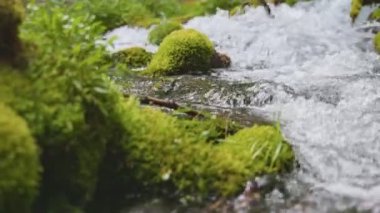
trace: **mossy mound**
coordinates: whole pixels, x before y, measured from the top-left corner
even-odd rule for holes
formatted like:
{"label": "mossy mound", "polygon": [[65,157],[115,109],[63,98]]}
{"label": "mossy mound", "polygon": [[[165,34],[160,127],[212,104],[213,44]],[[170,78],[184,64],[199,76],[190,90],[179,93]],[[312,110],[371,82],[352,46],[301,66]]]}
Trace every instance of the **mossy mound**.
{"label": "mossy mound", "polygon": [[24,9],[23,4],[21,0],[0,0],[0,63],[6,63],[11,65],[15,65],[21,53],[22,47],[21,42],[18,37],[18,26],[21,22],[24,16]]}
{"label": "mossy mound", "polygon": [[40,166],[38,149],[25,121],[20,117],[10,108],[1,103],[0,104],[0,172],[0,211],[9,213],[30,212],[32,203],[38,192]]}
{"label": "mossy mound", "polygon": [[[206,128],[187,128],[183,125],[182,121],[150,108],[139,109],[133,101],[129,101],[125,108],[129,113],[124,117],[125,127],[131,134],[128,142],[123,144],[127,163],[130,167],[129,173],[148,187],[157,186],[167,186],[163,188],[153,187],[164,191],[172,188],[184,195],[206,196],[215,195],[228,196],[236,194],[242,187],[241,183],[256,175],[287,170],[293,163],[294,156],[292,150],[282,137],[279,130],[270,126],[249,128],[241,130],[233,136],[227,138],[225,142],[217,143],[210,143],[210,137],[205,137]],[[197,126],[196,122],[203,121],[193,121],[192,127]],[[200,122],[199,126],[204,126]]]}
{"label": "mossy mound", "polygon": [[351,3],[350,15],[352,22],[356,22],[355,21],[361,10],[363,4],[363,0],[352,0]]}
{"label": "mossy mound", "polygon": [[373,41],[375,50],[380,54],[380,33],[377,33],[374,38]]}
{"label": "mossy mound", "polygon": [[[291,147],[283,137],[279,128],[280,127],[266,126],[256,126],[244,129],[227,138],[225,143],[221,146],[225,149],[236,153],[236,155],[247,155],[246,158],[250,158],[250,162],[253,164],[251,168],[252,174],[258,175],[272,173],[276,173],[285,171],[289,171],[292,167],[294,162],[294,154]],[[249,149],[245,148],[249,147]]]}
{"label": "mossy mound", "polygon": [[368,18],[368,20],[380,21],[380,8],[376,8],[375,10],[371,12]]}
{"label": "mossy mound", "polygon": [[139,47],[132,47],[120,51],[113,54],[112,57],[118,63],[122,63],[126,65],[130,68],[138,68],[145,67],[149,64],[151,60],[153,55],[152,53],[147,51],[143,48]]}
{"label": "mossy mound", "polygon": [[156,45],[160,45],[160,44],[166,36],[173,32],[173,31],[180,30],[183,28],[181,24],[180,23],[169,21],[171,22],[165,22],[158,25],[153,28],[149,33],[148,38],[149,42]]}
{"label": "mossy mound", "polygon": [[153,58],[147,69],[147,73],[158,75],[163,75],[184,74],[194,72],[207,72],[210,68],[212,55],[213,57],[214,50],[212,42],[207,37],[207,36],[193,29],[182,30],[174,31],[164,39],[160,46],[158,51]]}

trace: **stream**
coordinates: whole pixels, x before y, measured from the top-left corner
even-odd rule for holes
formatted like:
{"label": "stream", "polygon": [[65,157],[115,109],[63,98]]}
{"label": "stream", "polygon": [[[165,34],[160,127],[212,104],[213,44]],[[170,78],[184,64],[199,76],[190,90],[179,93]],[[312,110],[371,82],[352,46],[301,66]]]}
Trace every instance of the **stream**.
{"label": "stream", "polygon": [[[230,56],[232,60],[232,66],[228,69],[215,70],[211,76],[189,77],[184,76],[176,77],[168,85],[176,84],[181,86],[172,86],[160,97],[167,97],[184,102],[231,109],[244,109],[244,117],[257,116],[257,112],[266,119],[280,121],[284,134],[295,150],[299,166],[285,181],[289,194],[286,198],[277,191],[268,194],[266,200],[272,212],[380,212],[380,59],[373,49],[372,44],[373,34],[368,29],[369,24],[363,22],[352,25],[349,16],[350,0],[317,0],[310,2],[301,2],[291,9],[288,5],[272,6],[273,17],[269,17],[262,8],[247,8],[244,14],[229,17],[228,12],[220,10],[216,15],[194,18],[185,24],[185,28],[194,28],[206,34],[215,44],[217,50]],[[118,35],[113,51],[131,46],[141,46],[155,52],[158,47],[147,44],[147,29],[123,27],[110,32],[107,37]],[[181,79],[190,79],[195,82],[193,88],[184,86]],[[155,91],[147,88],[146,93]]]}

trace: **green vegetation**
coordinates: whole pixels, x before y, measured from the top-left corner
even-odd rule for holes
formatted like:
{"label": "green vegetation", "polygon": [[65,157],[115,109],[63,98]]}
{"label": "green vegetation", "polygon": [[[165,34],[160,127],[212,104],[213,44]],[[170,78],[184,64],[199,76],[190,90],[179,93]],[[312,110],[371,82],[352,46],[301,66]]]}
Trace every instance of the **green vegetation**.
{"label": "green vegetation", "polygon": [[40,166],[39,163],[39,154],[38,149],[26,123],[21,117],[16,114],[13,110],[2,103],[0,103],[0,172],[0,208],[1,212],[17,213],[20,212],[30,212],[32,204],[37,194],[39,179]]}
{"label": "green vegetation", "polygon": [[380,21],[380,8],[377,8],[373,11],[372,11],[368,18],[370,20]]}
{"label": "green vegetation", "polygon": [[151,30],[148,36],[148,39],[150,43],[158,45],[162,42],[165,37],[174,31],[179,30],[183,28],[181,24],[177,22],[169,21],[171,22],[164,22],[158,25]]}
{"label": "green vegetation", "polygon": [[361,10],[362,4],[363,4],[363,0],[352,0],[351,3],[350,18],[351,16],[352,22],[356,22],[355,21]]}
{"label": "green vegetation", "polygon": [[145,67],[148,65],[152,58],[153,54],[149,52],[147,52],[144,48],[138,47],[132,47],[120,51],[113,54],[112,57],[115,61],[117,63],[122,63],[126,65],[130,68],[138,68]]}
{"label": "green vegetation", "polygon": [[373,40],[374,46],[376,51],[380,54],[380,33],[377,33]]}
{"label": "green vegetation", "polygon": [[[133,98],[125,99],[119,89],[107,74],[113,69],[104,46],[98,43],[105,30],[104,21],[90,13],[83,13],[86,4],[82,2],[70,4],[63,8],[61,3],[48,2],[31,5],[21,29],[21,39],[30,43],[28,66],[23,69],[13,68],[7,60],[0,60],[0,170],[0,212],[97,212],[118,212],[125,203],[124,197],[133,194],[145,194],[176,195],[176,198],[191,196],[201,198],[212,196],[230,196],[239,192],[244,182],[253,176],[286,170],[292,165],[294,158],[289,146],[283,139],[277,127],[255,127],[251,129],[244,129],[231,121],[210,117],[195,119],[180,119],[149,107],[142,107]],[[214,53],[213,46],[206,36],[194,30],[180,30],[170,34],[163,42],[158,53],[148,67],[154,73],[162,68],[159,63],[161,59],[168,74],[209,69],[211,57]],[[4,27],[17,29],[18,22],[7,22]],[[149,1],[141,1],[148,9]],[[22,49],[14,56],[23,55]],[[132,49],[136,52],[147,53],[142,50]],[[0,40],[0,45],[5,45],[4,40]],[[150,1],[154,7],[157,1]],[[180,47],[178,53],[173,47]],[[1,36],[8,32],[0,31]],[[131,59],[132,64],[139,60]],[[16,33],[15,38],[21,43]]]}
{"label": "green vegetation", "polygon": [[206,72],[210,69],[211,64],[210,64],[214,51],[213,44],[207,37],[207,36],[193,29],[185,29],[176,31],[167,36],[161,44],[158,51],[153,58],[147,69],[147,73],[158,75],[168,75],[188,73],[197,71]]}

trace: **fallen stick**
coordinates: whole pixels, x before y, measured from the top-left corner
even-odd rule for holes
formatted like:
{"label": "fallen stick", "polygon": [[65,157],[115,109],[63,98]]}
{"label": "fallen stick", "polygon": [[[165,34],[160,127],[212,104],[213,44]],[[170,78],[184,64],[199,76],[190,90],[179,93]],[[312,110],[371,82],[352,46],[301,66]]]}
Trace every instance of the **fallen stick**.
{"label": "fallen stick", "polygon": [[[142,105],[152,105],[156,106],[163,107],[170,109],[176,110],[183,109],[183,112],[192,118],[199,117],[204,117],[204,115],[200,112],[190,109],[187,108],[180,105],[174,101],[170,100],[159,99],[154,97],[146,96],[141,96],[143,97],[136,96]],[[128,94],[124,93],[124,97],[129,98],[130,96],[130,94]]]}

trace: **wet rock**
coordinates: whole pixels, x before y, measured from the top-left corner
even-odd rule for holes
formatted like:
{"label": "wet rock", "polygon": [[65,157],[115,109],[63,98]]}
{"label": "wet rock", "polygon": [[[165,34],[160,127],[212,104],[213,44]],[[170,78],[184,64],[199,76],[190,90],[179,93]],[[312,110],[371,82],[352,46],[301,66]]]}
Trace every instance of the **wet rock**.
{"label": "wet rock", "polygon": [[229,56],[225,54],[221,53],[215,52],[213,56],[212,55],[211,63],[211,67],[214,68],[226,68],[230,67],[231,63],[231,60]]}

